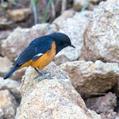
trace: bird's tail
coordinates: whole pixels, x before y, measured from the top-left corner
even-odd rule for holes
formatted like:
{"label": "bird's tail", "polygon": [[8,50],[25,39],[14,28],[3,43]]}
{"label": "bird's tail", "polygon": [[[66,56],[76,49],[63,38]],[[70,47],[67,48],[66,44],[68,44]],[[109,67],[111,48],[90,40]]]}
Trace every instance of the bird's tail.
{"label": "bird's tail", "polygon": [[6,75],[5,73],[4,79],[6,79],[10,77],[19,67],[18,66],[14,66],[14,67],[10,69],[10,70]]}

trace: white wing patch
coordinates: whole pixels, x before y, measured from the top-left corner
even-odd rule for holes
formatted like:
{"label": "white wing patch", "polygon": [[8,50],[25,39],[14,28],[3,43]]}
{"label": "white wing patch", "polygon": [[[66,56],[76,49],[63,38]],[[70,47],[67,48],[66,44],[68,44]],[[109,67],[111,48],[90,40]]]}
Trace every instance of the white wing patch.
{"label": "white wing patch", "polygon": [[41,55],[42,57],[43,53],[38,53],[40,54],[34,55],[40,57]]}
{"label": "white wing patch", "polygon": [[33,57],[32,60],[36,60],[43,55],[43,53],[39,53]]}

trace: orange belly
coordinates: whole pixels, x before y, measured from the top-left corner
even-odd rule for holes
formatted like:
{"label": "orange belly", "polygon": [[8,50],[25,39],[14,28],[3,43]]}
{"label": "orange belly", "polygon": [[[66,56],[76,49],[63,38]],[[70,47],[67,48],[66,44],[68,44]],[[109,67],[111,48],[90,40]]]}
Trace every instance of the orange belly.
{"label": "orange belly", "polygon": [[55,42],[53,42],[50,50],[46,52],[43,56],[39,57],[39,59],[35,60],[36,61],[31,60],[22,65],[21,68],[24,67],[33,66],[31,67],[42,69],[46,66],[52,61],[55,56],[56,52],[56,47]]}

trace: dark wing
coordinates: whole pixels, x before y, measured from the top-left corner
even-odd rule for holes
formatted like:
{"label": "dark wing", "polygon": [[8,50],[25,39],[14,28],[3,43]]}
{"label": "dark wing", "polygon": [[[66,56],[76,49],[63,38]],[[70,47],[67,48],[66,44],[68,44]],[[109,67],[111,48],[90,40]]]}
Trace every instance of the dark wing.
{"label": "dark wing", "polygon": [[40,37],[42,38],[38,38],[32,41],[29,45],[20,55],[16,61],[17,66],[18,65],[21,65],[32,59],[34,60],[35,59],[39,56],[39,57],[45,53],[49,50],[50,50],[52,43],[52,39],[48,37]]}

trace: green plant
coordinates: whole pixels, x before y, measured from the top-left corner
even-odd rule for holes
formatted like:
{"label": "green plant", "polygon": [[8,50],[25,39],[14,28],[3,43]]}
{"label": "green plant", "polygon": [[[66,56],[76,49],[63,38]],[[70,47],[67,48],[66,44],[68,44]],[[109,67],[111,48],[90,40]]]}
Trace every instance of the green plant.
{"label": "green plant", "polygon": [[49,12],[50,6],[51,8],[53,4],[54,6],[54,1],[52,0],[48,0],[48,2],[44,13],[42,22],[45,22],[47,20]]}
{"label": "green plant", "polygon": [[34,24],[37,24],[38,22],[38,17],[37,10],[37,6],[38,0],[31,0],[31,5],[33,12],[34,20]]}

